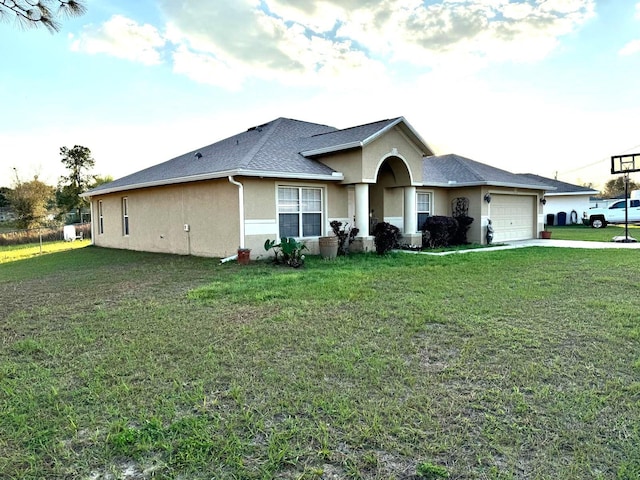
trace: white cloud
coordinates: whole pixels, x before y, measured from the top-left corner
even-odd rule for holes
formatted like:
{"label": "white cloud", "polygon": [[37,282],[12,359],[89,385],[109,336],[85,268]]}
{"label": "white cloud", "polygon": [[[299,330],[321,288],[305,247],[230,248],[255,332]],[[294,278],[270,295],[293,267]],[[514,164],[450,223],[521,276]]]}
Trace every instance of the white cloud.
{"label": "white cloud", "polygon": [[[631,41],[630,41],[621,48],[618,52],[619,55],[624,56],[628,56],[640,53],[640,39],[636,39]],[[634,14],[635,19],[640,20],[640,2],[635,5],[635,16]]]}
{"label": "white cloud", "polygon": [[195,81],[199,83],[208,84],[222,87],[231,90],[239,90],[244,78],[226,64],[212,55],[203,53],[197,53],[189,50],[185,45],[181,45],[173,52],[173,72],[183,74]]}
{"label": "white cloud", "polygon": [[[217,70],[225,66],[232,75],[232,80],[226,87],[236,87],[248,78],[276,81],[286,85],[317,86],[343,88],[364,83],[384,82],[386,78],[385,67],[378,61],[370,58],[347,39],[335,39],[313,31],[308,26],[274,14],[268,14],[249,1],[238,1],[232,5],[200,5],[191,1],[192,10],[176,9],[175,3],[168,3],[166,8],[172,21],[167,28],[167,37],[173,43],[180,45],[173,59],[189,61],[188,70],[176,65],[173,70],[188,74],[192,79],[205,83],[222,84],[212,79],[211,71],[214,64]],[[208,20],[203,22],[202,15],[208,16]]]}
{"label": "white cloud", "polygon": [[491,62],[514,61],[537,61],[549,54],[556,46],[560,37],[575,30],[594,14],[594,2],[590,0],[550,0],[534,4],[509,2],[505,0],[483,1],[478,0],[456,1],[452,0],[425,6],[422,2],[404,2],[399,9],[396,4],[381,3],[377,8],[344,13],[346,19],[338,32],[372,48],[381,55],[390,54],[396,59],[420,65],[434,67],[467,61],[476,66]]}
{"label": "white cloud", "polygon": [[99,27],[87,26],[77,39],[72,42],[72,50],[85,52],[90,54],[103,53],[116,57],[134,61],[149,65],[158,64],[162,62],[160,50],[165,44],[165,40],[154,26],[147,24],[141,25],[132,20],[120,15],[114,15],[109,20]]}
{"label": "white cloud", "polygon": [[212,2],[208,0],[159,0],[168,22],[163,33],[151,25],[141,25],[122,16],[115,16],[99,28],[88,27],[73,44],[74,49],[92,53],[102,52],[148,64],[161,63],[161,49],[169,44],[175,72],[197,81],[236,90],[248,78],[277,81],[289,85],[353,86],[360,82],[385,84],[401,62],[419,69],[445,69],[449,71],[474,71],[494,62],[529,62],[541,60],[557,47],[560,37],[574,31],[594,15],[595,0],[549,0],[536,2],[501,0],[444,0],[430,5],[418,0],[319,0],[304,2],[293,0],[237,0],[233,2]]}
{"label": "white cloud", "polygon": [[636,39],[627,43],[623,48],[618,51],[619,55],[626,56],[632,55],[635,54],[640,53],[640,39]]}

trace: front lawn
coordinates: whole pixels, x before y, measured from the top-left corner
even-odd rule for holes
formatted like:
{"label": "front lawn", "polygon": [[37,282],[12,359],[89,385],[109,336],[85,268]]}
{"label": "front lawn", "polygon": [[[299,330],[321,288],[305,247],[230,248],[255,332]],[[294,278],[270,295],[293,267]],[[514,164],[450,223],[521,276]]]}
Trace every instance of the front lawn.
{"label": "front lawn", "polygon": [[39,255],[52,253],[81,248],[88,247],[91,243],[90,239],[76,240],[71,242],[65,241],[57,241],[43,242],[42,245],[37,243],[21,244],[5,246],[0,246],[0,263],[10,262],[20,260]]}
{"label": "front lawn", "polygon": [[327,262],[310,256],[304,269],[290,269],[256,261],[247,267],[205,259],[89,247],[0,264],[1,343],[0,348],[0,470],[2,478],[377,479],[407,479],[447,472],[450,479],[637,479],[640,474],[640,296],[640,255],[635,250],[590,250],[533,248],[440,257],[399,254],[383,257],[359,255]]}
{"label": "front lawn", "polygon": [[[625,225],[610,225],[605,228],[596,229],[589,226],[579,225],[572,225],[570,226],[555,226],[547,227],[548,230],[552,232],[552,239],[563,240],[575,240],[594,241],[611,242],[613,237],[625,235]],[[640,227],[633,225],[629,225],[629,236],[640,240]]]}

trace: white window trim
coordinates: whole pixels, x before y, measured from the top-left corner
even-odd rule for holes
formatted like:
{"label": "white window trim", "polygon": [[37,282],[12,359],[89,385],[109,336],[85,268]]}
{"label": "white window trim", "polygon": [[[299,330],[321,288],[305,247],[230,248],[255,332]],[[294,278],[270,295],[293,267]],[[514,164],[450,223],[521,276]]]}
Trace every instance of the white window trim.
{"label": "white window trim", "polygon": [[[419,224],[415,226],[419,230],[422,226],[418,220],[420,214],[426,213],[431,217],[434,213],[434,207],[433,203],[434,199],[434,192],[430,190],[416,190],[416,222]],[[429,196],[429,211],[420,210],[419,206],[419,202],[418,200],[420,195],[425,195],[425,194]]]}
{"label": "white window trim", "polygon": [[[275,194],[275,208],[276,224],[277,238],[280,239],[280,226],[279,195],[279,188],[298,188],[300,191],[300,199],[301,197],[301,189],[313,189],[320,190],[321,194],[321,228],[320,235],[307,237],[299,236],[293,238],[307,240],[312,239],[316,239],[324,235],[326,230],[327,206],[327,202],[326,185],[288,182],[276,183]],[[302,213],[315,213],[313,212],[303,212],[301,211],[297,213],[300,215],[300,221],[299,225],[302,229]]]}

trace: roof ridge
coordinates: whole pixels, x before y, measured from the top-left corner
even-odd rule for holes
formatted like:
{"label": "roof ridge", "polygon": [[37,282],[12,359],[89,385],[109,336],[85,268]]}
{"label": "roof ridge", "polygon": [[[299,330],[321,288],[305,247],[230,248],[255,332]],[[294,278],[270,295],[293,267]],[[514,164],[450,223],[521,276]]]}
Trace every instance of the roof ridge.
{"label": "roof ridge", "polygon": [[453,155],[458,163],[463,165],[475,175],[479,180],[483,179],[483,177],[477,169],[475,165],[480,163],[466,157],[453,153],[449,155]]}
{"label": "roof ridge", "polygon": [[239,166],[246,167],[250,162],[273,134],[276,124],[280,124],[285,119],[281,117],[276,118],[276,119],[261,125],[249,128],[248,130],[239,135],[245,134],[251,131],[255,131],[261,133],[263,129],[267,129],[267,132],[256,143],[238,163]]}
{"label": "roof ridge", "polygon": [[333,131],[313,135],[309,138],[318,137],[324,135],[332,134],[340,132],[344,132],[358,128],[364,127],[378,123],[389,122],[394,121],[402,117],[398,117],[391,119],[384,119],[359,125],[349,127],[342,129],[337,129]]}

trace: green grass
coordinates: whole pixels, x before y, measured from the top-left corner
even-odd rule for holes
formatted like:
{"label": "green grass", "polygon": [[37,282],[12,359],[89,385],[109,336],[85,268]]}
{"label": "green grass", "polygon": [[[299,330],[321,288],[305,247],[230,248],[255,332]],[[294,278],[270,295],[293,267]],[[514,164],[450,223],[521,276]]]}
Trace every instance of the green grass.
{"label": "green grass", "polygon": [[[548,230],[552,232],[552,239],[561,240],[574,240],[595,241],[610,242],[614,236],[625,236],[625,229],[624,225],[610,225],[605,228],[597,229],[582,225],[574,225],[570,226],[556,226],[548,227]],[[633,237],[640,240],[640,227],[633,225],[629,225],[629,236]]]}
{"label": "green grass", "polygon": [[634,250],[586,250],[533,248],[440,257],[400,254],[383,257],[360,255],[328,262],[309,256],[305,268],[296,270],[257,262],[245,267],[209,259],[112,250],[90,247],[0,264],[0,303],[2,307],[0,362],[0,471],[3,478],[81,478],[308,479],[335,478],[369,479],[432,478],[473,479],[638,479],[640,474],[640,324],[640,255]]}
{"label": "green grass", "polygon": [[85,240],[78,240],[71,242],[62,241],[48,242],[43,242],[42,247],[38,244],[23,244],[0,247],[0,264],[20,260],[39,255],[52,253],[81,248],[83,248],[90,245],[91,241],[89,238]]}

